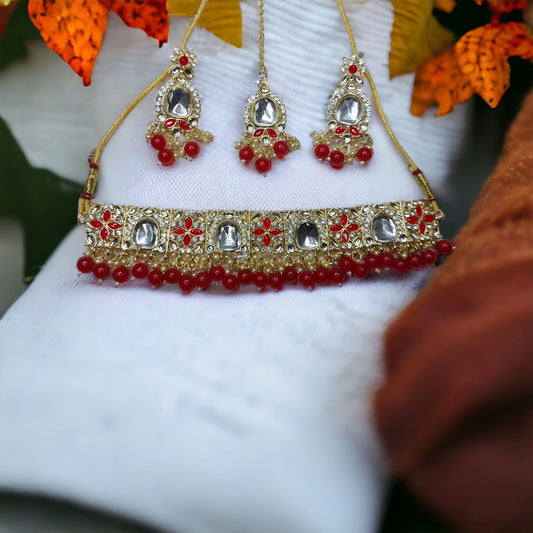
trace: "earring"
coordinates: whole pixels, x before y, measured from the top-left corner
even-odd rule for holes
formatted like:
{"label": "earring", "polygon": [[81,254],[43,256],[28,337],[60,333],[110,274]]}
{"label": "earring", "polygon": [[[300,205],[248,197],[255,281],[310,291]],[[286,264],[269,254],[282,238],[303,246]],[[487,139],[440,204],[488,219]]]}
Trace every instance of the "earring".
{"label": "earring", "polygon": [[155,111],[155,120],[148,125],[146,139],[156,151],[160,163],[164,166],[172,166],[177,158],[192,160],[197,157],[201,150],[200,143],[205,144],[213,141],[213,136],[210,132],[199,129],[198,124],[201,111],[201,104],[199,92],[191,84],[197,59],[196,52],[183,48],[173,51],[168,74],[171,78],[160,89],[156,98]]}
{"label": "earring", "polygon": [[286,124],[286,110],[285,106],[279,97],[271,91],[268,81],[268,75],[264,60],[264,0],[258,0],[259,26],[259,70],[258,91],[247,99],[244,109],[244,134],[240,141],[234,145],[239,152],[239,157],[242,163],[247,166],[253,163],[257,171],[265,176],[272,166],[272,159],[284,159],[292,151],[300,148],[300,142],[294,137],[285,134]]}

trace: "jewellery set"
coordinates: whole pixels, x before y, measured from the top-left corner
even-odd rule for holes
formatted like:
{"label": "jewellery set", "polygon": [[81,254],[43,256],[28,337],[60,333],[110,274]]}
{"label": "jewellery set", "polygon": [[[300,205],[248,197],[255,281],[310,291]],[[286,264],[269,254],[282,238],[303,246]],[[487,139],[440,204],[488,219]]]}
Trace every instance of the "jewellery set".
{"label": "jewellery set", "polygon": [[[404,158],[425,195],[424,199],[338,208],[281,211],[183,210],[96,203],[94,199],[101,155],[107,141],[141,100],[156,87],[160,86],[156,99],[154,121],[148,125],[146,138],[156,155],[154,162],[170,168],[180,157],[193,161],[200,153],[202,144],[213,142],[213,134],[200,129],[201,99],[192,82],[198,56],[185,46],[208,1],[202,0],[178,49],[173,52],[170,66],[128,106],[108,131],[89,159],[89,175],[78,206],[78,223],[86,227],[86,254],[77,261],[78,272],[92,275],[101,283],[111,276],[117,286],[136,280],[144,280],[153,287],[177,284],[185,294],[220,283],[229,293],[249,284],[262,291],[269,287],[277,291],[287,284],[299,284],[311,290],[317,285],[342,284],[348,277],[360,278],[386,271],[401,272],[434,264],[439,254],[449,254],[454,244],[440,236],[439,222],[444,216],[425,177],[396,139],[382,108],[373,79],[357,51],[352,31],[341,1],[336,0],[350,39],[353,55],[342,62],[339,81],[327,105],[325,132],[311,132],[315,157],[338,171],[353,162],[365,167],[374,155],[372,140],[368,132],[372,103],[363,93],[365,79],[370,86],[377,112],[394,144]],[[275,161],[280,161],[300,147],[299,140],[287,134],[287,112],[281,98],[271,90],[264,58],[264,0],[259,0],[259,75],[257,91],[249,97],[244,106],[244,134],[235,146],[241,163],[266,176]]]}

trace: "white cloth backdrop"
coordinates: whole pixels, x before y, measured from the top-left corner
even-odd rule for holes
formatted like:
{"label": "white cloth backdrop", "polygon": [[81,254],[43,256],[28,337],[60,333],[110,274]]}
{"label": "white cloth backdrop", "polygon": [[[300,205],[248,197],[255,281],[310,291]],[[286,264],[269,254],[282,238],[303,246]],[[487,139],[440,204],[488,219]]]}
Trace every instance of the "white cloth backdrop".
{"label": "white cloth backdrop", "polygon": [[[427,272],[369,280],[313,291],[291,288],[278,293],[198,294],[182,297],[176,290],[102,286],[76,274],[75,261],[82,252],[83,229],[77,228],[67,237],[27,292],[13,306],[0,323],[0,488],[48,494],[119,513],[178,533],[303,533],[374,532],[378,526],[385,474],[370,414],[371,395],[380,376],[380,354],[385,326],[417,293]],[[287,104],[289,132],[301,139],[302,149],[274,166],[267,179],[240,165],[233,144],[242,134],[242,105],[256,87],[256,4],[243,0],[244,48],[228,46],[201,28],[195,31],[189,45],[200,54],[194,83],[204,99],[200,126],[216,136],[194,163],[181,160],[172,168],[157,167],[154,152],[144,141],[145,126],[153,117],[154,94],[137,107],[109,144],[103,158],[98,200],[159,207],[259,209],[310,208],[418,198],[422,196],[375,114],[370,125],[376,155],[367,169],[349,167],[339,173],[313,159],[310,131],[324,129],[323,110],[336,83],[342,57],[350,55],[349,43],[334,0],[267,0],[266,5],[266,48],[271,87]],[[168,45],[160,49],[140,31],[128,29],[112,14],[91,86],[86,89],[68,67],[41,43],[31,43],[29,58],[0,74],[0,115],[6,118],[31,163],[84,182],[87,157],[114,118],[134,96],[167,66],[171,49],[182,37],[187,21],[173,18]],[[387,0],[370,0],[365,3],[346,2],[359,47],[376,79],[391,125],[438,192],[444,191],[451,160],[460,144],[466,116],[464,106],[448,117],[419,119],[408,115],[412,76],[389,81],[387,67],[393,8]]]}

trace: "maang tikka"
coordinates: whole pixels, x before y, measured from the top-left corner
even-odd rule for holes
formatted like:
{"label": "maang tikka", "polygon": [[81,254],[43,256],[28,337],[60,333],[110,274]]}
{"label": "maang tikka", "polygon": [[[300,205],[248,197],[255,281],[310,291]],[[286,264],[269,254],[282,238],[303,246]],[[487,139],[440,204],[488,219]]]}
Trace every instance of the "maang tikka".
{"label": "maang tikka", "polygon": [[[197,157],[201,150],[200,143],[205,144],[213,141],[213,136],[210,132],[201,130],[198,126],[201,110],[201,102],[199,93],[191,83],[196,65],[197,57],[195,52],[185,48],[187,42],[197,22],[194,18],[183,39],[179,49],[173,51],[171,58],[171,64],[168,70],[169,80],[161,87],[156,97],[155,112],[155,120],[148,125],[146,139],[157,152],[159,162],[164,166],[172,166],[179,157],[191,160]],[[203,7],[198,12],[203,12]]]}
{"label": "maang tikka", "polygon": [[258,172],[264,175],[270,170],[274,159],[283,159],[292,151],[300,148],[300,143],[296,138],[286,134],[286,108],[281,99],[270,90],[268,79],[268,73],[265,65],[264,38],[264,0],[258,0],[259,54],[259,75],[257,92],[249,97],[244,108],[244,135],[236,145],[241,162],[245,165],[253,164]]}

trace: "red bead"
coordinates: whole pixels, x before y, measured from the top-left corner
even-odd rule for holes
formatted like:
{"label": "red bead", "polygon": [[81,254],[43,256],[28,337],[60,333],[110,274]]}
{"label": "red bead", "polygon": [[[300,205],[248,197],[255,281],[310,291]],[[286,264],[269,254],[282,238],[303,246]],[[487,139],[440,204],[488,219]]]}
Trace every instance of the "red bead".
{"label": "red bead", "polygon": [[404,259],[400,257],[399,257],[395,259],[394,268],[397,272],[402,273],[406,272],[408,270],[409,266],[408,262]]}
{"label": "red bead", "polygon": [[180,57],[179,60],[180,65],[185,66],[189,63],[189,60],[187,56],[184,55]]}
{"label": "red bead", "polygon": [[158,158],[161,163],[165,166],[169,166],[173,165],[175,160],[173,152],[170,150],[165,148],[158,151]]}
{"label": "red bead", "polygon": [[366,266],[370,269],[377,269],[381,267],[381,264],[380,257],[375,254],[369,254],[364,258],[364,262]]}
{"label": "red bead", "polygon": [[193,277],[190,275],[184,275],[180,277],[179,281],[179,285],[183,293],[186,294],[190,293],[195,287],[195,283]]}
{"label": "red bead", "polygon": [[339,260],[339,266],[344,273],[348,275],[349,274],[353,273],[353,269],[355,268],[356,264],[356,262],[350,257],[346,256],[342,256]]}
{"label": "red bead", "polygon": [[195,158],[199,155],[201,148],[198,142],[189,142],[185,144],[184,148],[184,152],[187,156],[191,158]]}
{"label": "red bead", "polygon": [[132,274],[134,278],[141,279],[143,279],[147,277],[148,273],[149,270],[147,265],[143,263],[138,263],[132,267]]}
{"label": "red bead", "polygon": [[226,275],[223,280],[223,285],[228,291],[232,292],[238,290],[239,286],[239,282],[237,277],[234,275]]}
{"label": "red bead", "polygon": [[272,165],[272,164],[271,160],[264,158],[258,158],[255,163],[255,167],[258,172],[264,174],[265,174],[271,169]]}
{"label": "red bead", "polygon": [[340,268],[336,267],[333,267],[329,272],[329,276],[332,283],[337,285],[341,285],[345,282],[346,277],[344,273]]}
{"label": "red bead", "polygon": [[177,268],[172,267],[167,269],[164,275],[164,278],[167,283],[171,284],[175,284],[179,282],[181,275],[181,274]]}
{"label": "red bead", "polygon": [[391,253],[382,253],[381,255],[380,253],[380,258],[381,266],[384,268],[393,268],[395,259],[393,254]]}
{"label": "red bead", "polygon": [[298,273],[296,269],[292,267],[286,267],[283,272],[283,276],[285,283],[291,284],[295,284],[298,280]]}
{"label": "red bead", "polygon": [[314,151],[315,155],[318,159],[322,159],[322,160],[327,158],[330,152],[328,145],[324,144],[320,144],[316,146]]}
{"label": "red bead", "polygon": [[248,163],[254,158],[254,153],[253,149],[249,146],[245,146],[239,150],[239,157],[241,161]]}
{"label": "red bead", "polygon": [[321,267],[315,271],[315,276],[316,282],[322,285],[326,285],[329,283],[330,279],[329,272],[327,268]]}
{"label": "red bead", "polygon": [[367,163],[371,159],[373,155],[373,151],[369,148],[367,147],[363,147],[358,150],[357,155],[358,160],[362,162]]}
{"label": "red bead", "polygon": [[121,267],[118,267],[113,271],[112,276],[115,282],[119,283],[123,283],[129,281],[130,277],[130,273],[128,269],[124,266],[119,266]]}
{"label": "red bead", "polygon": [[242,270],[244,271],[239,271],[237,274],[238,279],[241,285],[248,285],[253,283],[253,275],[251,271],[249,270]]}
{"label": "red bead", "polygon": [[340,151],[333,151],[330,155],[330,157],[329,162],[331,167],[335,169],[339,169],[343,168],[345,158],[344,154]]}
{"label": "red bead", "polygon": [[364,263],[356,263],[352,273],[354,274],[352,275],[358,278],[363,279],[367,277],[369,273],[368,268]]}
{"label": "red bead", "polygon": [[408,263],[410,267],[411,268],[415,269],[420,267],[423,263],[423,259],[421,254],[419,253],[412,253],[408,258]]}
{"label": "red bead", "polygon": [[277,157],[281,159],[285,157],[289,152],[289,144],[285,141],[276,141],[278,142],[274,143],[273,150]]}
{"label": "red bead", "polygon": [[199,272],[195,277],[195,282],[197,287],[203,290],[204,290],[208,289],[211,283],[211,275],[207,272]]}
{"label": "red bead", "polygon": [[429,250],[425,250],[422,254],[422,257],[424,264],[429,265],[434,265],[436,261],[438,256],[436,252],[432,249],[427,249]]}
{"label": "red bead", "polygon": [[276,291],[282,290],[284,282],[284,279],[283,274],[279,273],[274,273],[269,276],[269,283],[272,288]]}
{"label": "red bead", "polygon": [[156,134],[151,138],[150,143],[153,148],[157,150],[162,150],[166,145],[166,140],[164,136],[160,134]]}
{"label": "red bead", "polygon": [[300,273],[299,278],[300,284],[306,288],[311,289],[312,289],[314,285],[316,280],[315,275],[313,272],[309,271],[304,271]]}
{"label": "red bead", "polygon": [[210,272],[212,280],[215,281],[222,281],[224,278],[226,274],[224,267],[220,266],[216,266],[212,268]]}
{"label": "red bead", "polygon": [[158,287],[162,285],[164,281],[164,275],[161,270],[157,269],[153,269],[148,275],[148,280],[150,284],[154,287]]}
{"label": "red bead", "polygon": [[259,289],[263,289],[268,285],[269,279],[268,275],[265,273],[260,271],[253,274],[253,282]]}
{"label": "red bead", "polygon": [[453,246],[452,242],[446,239],[441,239],[436,244],[438,252],[441,254],[446,255],[452,252],[454,247]]}
{"label": "red bead", "polygon": [[83,256],[78,259],[77,264],[77,268],[80,273],[89,273],[93,271],[94,265],[94,261],[91,257],[85,256]]}
{"label": "red bead", "polygon": [[351,65],[350,65],[348,69],[351,74],[353,74],[357,73],[358,69],[359,68],[355,65],[353,64]]}
{"label": "red bead", "polygon": [[98,263],[93,267],[93,272],[94,276],[98,279],[103,280],[109,277],[111,270],[109,265],[105,263]]}

